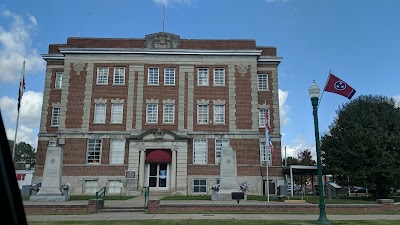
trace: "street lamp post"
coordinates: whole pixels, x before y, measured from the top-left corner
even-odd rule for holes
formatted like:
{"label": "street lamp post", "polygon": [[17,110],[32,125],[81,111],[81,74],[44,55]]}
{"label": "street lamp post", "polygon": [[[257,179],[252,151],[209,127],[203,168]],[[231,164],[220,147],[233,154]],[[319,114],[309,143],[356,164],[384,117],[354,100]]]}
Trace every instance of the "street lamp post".
{"label": "street lamp post", "polygon": [[318,117],[318,113],[317,115],[320,89],[316,84],[314,80],[312,85],[309,89],[309,94],[311,98],[311,102],[313,107],[314,125],[315,131],[316,151],[317,155],[318,180],[319,194],[319,206],[320,210],[319,217],[317,221],[317,224],[331,224],[326,215],[326,209],[324,195],[324,188],[322,178],[322,166],[321,157],[320,142],[319,138]]}

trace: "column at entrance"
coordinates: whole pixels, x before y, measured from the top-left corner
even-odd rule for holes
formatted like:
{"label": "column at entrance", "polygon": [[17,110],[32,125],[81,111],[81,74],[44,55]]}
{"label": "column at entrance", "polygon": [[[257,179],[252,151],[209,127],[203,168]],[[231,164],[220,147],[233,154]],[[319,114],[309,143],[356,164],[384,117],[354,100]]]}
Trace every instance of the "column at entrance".
{"label": "column at entrance", "polygon": [[170,178],[171,184],[170,182],[171,187],[171,191],[175,191],[176,189],[176,168],[177,164],[176,157],[177,159],[176,153],[177,155],[177,151],[176,149],[172,149],[172,153],[171,168],[171,180]]}
{"label": "column at entrance", "polygon": [[142,190],[144,186],[144,182],[146,178],[145,177],[145,159],[146,155],[145,153],[145,149],[140,149],[139,170],[139,190]]}

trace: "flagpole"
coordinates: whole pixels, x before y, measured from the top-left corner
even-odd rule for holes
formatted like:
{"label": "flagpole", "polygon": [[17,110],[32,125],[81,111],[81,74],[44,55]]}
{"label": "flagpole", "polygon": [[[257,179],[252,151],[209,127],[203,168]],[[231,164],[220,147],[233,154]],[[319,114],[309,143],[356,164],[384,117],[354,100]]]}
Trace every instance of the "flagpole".
{"label": "flagpole", "polygon": [[[17,115],[16,126],[14,139],[12,155],[12,160],[14,163],[15,154],[16,144],[17,136],[19,121],[20,110],[20,106],[22,99],[22,95],[24,87],[24,81],[25,65],[25,61],[23,61],[23,66],[20,83],[19,90],[19,99],[17,111],[18,111]],[[22,94],[21,91],[21,85],[22,87]]]}
{"label": "flagpole", "polygon": [[326,87],[328,83],[331,72],[331,68],[329,71],[328,77],[326,81],[326,83],[323,90],[321,94],[321,96],[318,103],[317,109],[318,109],[318,105],[319,107],[321,101]]}

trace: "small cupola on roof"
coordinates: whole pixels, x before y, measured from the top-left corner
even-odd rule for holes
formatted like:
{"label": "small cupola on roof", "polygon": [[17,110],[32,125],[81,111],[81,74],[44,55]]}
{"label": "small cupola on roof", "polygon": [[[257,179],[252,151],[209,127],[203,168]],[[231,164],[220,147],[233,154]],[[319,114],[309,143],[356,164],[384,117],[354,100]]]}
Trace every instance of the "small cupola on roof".
{"label": "small cupola on roof", "polygon": [[174,49],[179,48],[179,46],[180,36],[172,34],[165,32],[157,32],[159,33],[150,34],[145,36],[146,46],[146,48],[159,49]]}

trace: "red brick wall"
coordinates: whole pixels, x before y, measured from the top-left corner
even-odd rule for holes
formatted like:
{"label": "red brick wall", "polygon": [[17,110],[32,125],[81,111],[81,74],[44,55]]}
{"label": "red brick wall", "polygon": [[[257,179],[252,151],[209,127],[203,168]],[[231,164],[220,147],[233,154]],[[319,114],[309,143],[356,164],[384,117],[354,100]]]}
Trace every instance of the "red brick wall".
{"label": "red brick wall", "polygon": [[63,69],[59,68],[60,69],[51,69],[51,81],[50,86],[49,101],[48,99],[49,104],[47,110],[47,114],[46,129],[47,133],[56,133],[58,129],[57,127],[51,127],[52,111],[52,104],[55,103],[60,103],[61,101],[61,89],[56,89],[54,88],[55,86],[56,72],[63,72]]}
{"label": "red brick wall", "polygon": [[87,63],[85,64],[82,72],[78,75],[77,75],[72,63],[68,66],[70,66],[70,75],[68,93],[68,97],[66,117],[65,126],[67,128],[81,128],[83,121],[82,116],[83,118],[84,109],[85,89],[87,70]]}
{"label": "red brick wall", "polygon": [[252,129],[252,112],[251,114],[252,106],[252,89],[250,80],[251,72],[250,74],[251,66],[249,66],[246,73],[245,72],[243,77],[239,72],[238,66],[235,66],[235,70],[236,102],[236,123],[237,129]]}

